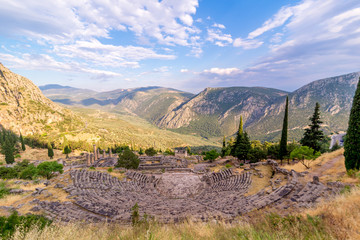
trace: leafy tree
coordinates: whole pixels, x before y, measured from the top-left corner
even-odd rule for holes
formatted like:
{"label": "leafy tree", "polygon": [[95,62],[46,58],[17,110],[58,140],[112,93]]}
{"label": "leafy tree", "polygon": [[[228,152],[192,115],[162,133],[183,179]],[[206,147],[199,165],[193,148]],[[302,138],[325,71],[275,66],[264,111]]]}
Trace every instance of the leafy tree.
{"label": "leafy tree", "polygon": [[49,162],[43,162],[41,163],[37,166],[38,172],[39,175],[42,176],[46,177],[47,179],[51,179],[54,175],[56,172],[63,173],[63,165],[56,162],[56,161],[53,161]]}
{"label": "leafy tree", "polygon": [[307,146],[313,149],[317,152],[318,151],[320,151],[321,146],[321,142],[324,138],[324,134],[323,133],[320,129],[320,125],[322,122],[320,119],[320,106],[318,102],[317,101],[315,108],[313,116],[308,119],[312,122],[311,123],[308,129],[306,129],[303,137],[300,141],[300,142],[303,146]]}
{"label": "leafy tree", "polygon": [[288,154],[287,145],[288,126],[288,95],[286,98],[285,113],[283,123],[282,133],[280,142],[279,157],[281,161],[281,165],[283,160]]}
{"label": "leafy tree", "polygon": [[278,159],[279,157],[280,145],[278,144],[272,144],[272,145],[268,147],[268,154],[267,152],[268,157],[272,158],[273,159]]}
{"label": "leafy tree", "polygon": [[66,145],[63,151],[63,154],[66,154],[66,158],[68,158],[68,154],[72,153],[71,152],[71,148],[67,145]]}
{"label": "leafy tree", "polygon": [[139,155],[143,155],[144,153],[143,149],[141,148],[140,147],[139,154]]}
{"label": "leafy tree", "polygon": [[299,160],[308,170],[310,167],[311,162],[321,155],[321,153],[320,152],[308,147],[309,146],[302,146],[298,148],[297,148],[291,152],[290,157],[290,158],[295,159],[295,158]]}
{"label": "leafy tree", "polygon": [[52,145],[49,143],[48,146],[48,157],[51,159],[53,159],[54,155],[54,153]]}
{"label": "leafy tree", "polygon": [[166,155],[175,155],[175,151],[174,153],[171,149],[166,149],[164,153]]}
{"label": "leafy tree", "polygon": [[205,153],[204,161],[205,160],[210,160],[210,162],[214,161],[216,158],[220,156],[220,154],[214,149],[212,150],[211,150]]}
{"label": "leafy tree", "polygon": [[248,153],[248,158],[252,164],[253,163],[254,163],[262,160],[266,158],[266,153],[262,148],[258,147],[253,147],[255,148],[251,148]]}
{"label": "leafy tree", "polygon": [[20,131],[20,137],[21,147],[22,151],[25,151],[26,149],[23,137]]}
{"label": "leafy tree", "polygon": [[157,151],[152,147],[149,148],[145,150],[145,154],[148,156],[153,156],[157,154]]}
{"label": "leafy tree", "polygon": [[350,113],[347,133],[345,140],[344,145],[345,166],[348,171],[352,169],[356,170],[360,170],[360,153],[359,149],[360,143],[360,77],[359,80],[356,91],[354,96],[351,111]]}
{"label": "leafy tree", "polygon": [[127,149],[120,153],[119,156],[118,162],[116,166],[117,167],[122,167],[128,169],[137,169],[139,165],[140,161],[137,155],[132,152],[131,150]]}

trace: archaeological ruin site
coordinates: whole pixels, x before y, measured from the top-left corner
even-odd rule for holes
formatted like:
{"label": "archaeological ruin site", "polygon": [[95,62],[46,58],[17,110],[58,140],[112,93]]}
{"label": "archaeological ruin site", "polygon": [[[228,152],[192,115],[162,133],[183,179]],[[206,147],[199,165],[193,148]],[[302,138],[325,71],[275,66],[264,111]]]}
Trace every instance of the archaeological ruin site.
{"label": "archaeological ruin site", "polygon": [[329,197],[340,191],[344,187],[341,183],[333,182],[322,184],[317,176],[307,176],[306,172],[289,171],[280,167],[277,162],[270,160],[236,167],[220,169],[216,173],[210,169],[215,165],[211,163],[196,163],[197,159],[189,160],[185,157],[171,156],[140,156],[141,162],[138,170],[120,170],[121,176],[107,172],[105,167],[114,167],[117,159],[112,153],[100,155],[98,151],[94,154],[85,154],[63,162],[65,169],[64,173],[46,182],[44,188],[37,188],[31,195],[32,200],[18,206],[19,210],[26,209],[32,213],[38,214],[42,213],[56,221],[67,222],[77,221],[92,222],[115,222],[127,224],[131,222],[132,208],[136,203],[139,207],[140,216],[146,215],[162,223],[175,223],[190,219],[194,221],[207,221],[218,220],[230,222],[255,210],[268,209],[283,211],[294,211],[313,206],[321,200]]}

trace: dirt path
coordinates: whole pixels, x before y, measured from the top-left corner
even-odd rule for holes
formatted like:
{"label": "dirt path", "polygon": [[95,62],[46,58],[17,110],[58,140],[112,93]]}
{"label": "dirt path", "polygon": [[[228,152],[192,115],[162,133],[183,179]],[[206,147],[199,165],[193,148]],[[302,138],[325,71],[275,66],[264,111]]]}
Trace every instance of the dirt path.
{"label": "dirt path", "polygon": [[313,177],[313,176],[317,176],[321,177],[325,171],[334,167],[334,166],[338,161],[342,160],[343,156],[344,155],[340,155],[328,161],[320,166],[310,173],[309,172],[308,176],[311,180]]}

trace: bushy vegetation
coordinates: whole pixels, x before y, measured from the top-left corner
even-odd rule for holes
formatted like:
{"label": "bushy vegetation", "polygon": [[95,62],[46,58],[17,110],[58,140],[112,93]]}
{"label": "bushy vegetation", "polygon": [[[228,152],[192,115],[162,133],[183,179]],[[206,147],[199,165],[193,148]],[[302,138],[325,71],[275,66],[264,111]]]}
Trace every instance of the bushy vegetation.
{"label": "bushy vegetation", "polygon": [[157,154],[157,152],[153,147],[149,147],[151,148],[147,148],[145,151],[145,154],[148,156],[153,156]]}
{"label": "bushy vegetation", "polygon": [[36,179],[39,176],[45,177],[49,179],[54,176],[56,172],[62,173],[63,171],[63,165],[56,162],[44,162],[40,164],[36,167],[32,164],[31,164],[26,160],[21,161],[23,162],[19,162],[13,167],[0,167],[0,178],[5,179],[11,179],[16,178],[32,180]]}
{"label": "bushy vegetation", "polygon": [[0,182],[0,199],[9,194],[10,189],[6,187],[6,186],[5,182]]}
{"label": "bushy vegetation", "polygon": [[40,163],[37,167],[38,173],[39,175],[48,178],[46,179],[50,179],[57,173],[63,173],[63,165],[56,162],[57,161],[54,161],[50,162],[44,162]]}
{"label": "bushy vegetation", "polygon": [[211,162],[213,161],[221,155],[214,149],[211,150],[207,152],[205,152],[205,155],[204,160],[209,160]]}
{"label": "bushy vegetation", "polygon": [[140,161],[137,155],[132,152],[131,150],[127,149],[120,153],[119,156],[118,162],[116,166],[117,167],[122,167],[128,169],[137,169],[139,165]]}
{"label": "bushy vegetation", "polygon": [[11,239],[14,235],[15,231],[17,231],[19,236],[23,236],[25,240],[26,233],[31,229],[37,228],[40,231],[51,224],[53,222],[52,221],[42,216],[35,215],[31,215],[19,216],[16,211],[9,216],[10,217],[0,216],[0,235],[1,239]]}
{"label": "bushy vegetation", "polygon": [[307,146],[302,146],[300,147],[295,149],[291,152],[290,157],[290,158],[294,159],[298,159],[306,168],[310,168],[310,163],[322,154],[320,152],[316,152],[314,149],[310,148]]}

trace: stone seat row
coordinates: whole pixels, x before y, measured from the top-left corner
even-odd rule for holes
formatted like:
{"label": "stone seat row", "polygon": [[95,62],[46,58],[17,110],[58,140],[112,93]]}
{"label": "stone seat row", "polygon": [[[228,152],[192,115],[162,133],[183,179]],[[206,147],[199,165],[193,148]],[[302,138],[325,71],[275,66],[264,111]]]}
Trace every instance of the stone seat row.
{"label": "stone seat row", "polygon": [[215,182],[223,180],[232,176],[233,174],[232,170],[230,169],[226,169],[224,170],[223,170],[217,173],[211,173],[207,178],[208,183],[212,185]]}
{"label": "stone seat row", "polygon": [[213,183],[211,186],[211,190],[214,191],[230,191],[232,190],[237,191],[241,191],[246,192],[251,184],[251,174],[250,172],[246,172],[240,175],[233,175],[223,180],[218,181]]}

